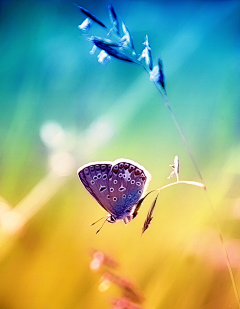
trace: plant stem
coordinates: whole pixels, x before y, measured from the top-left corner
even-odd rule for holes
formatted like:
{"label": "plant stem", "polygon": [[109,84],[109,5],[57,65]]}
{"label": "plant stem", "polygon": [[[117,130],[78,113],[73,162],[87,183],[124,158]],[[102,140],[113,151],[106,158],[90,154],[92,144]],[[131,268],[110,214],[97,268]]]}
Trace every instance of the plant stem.
{"label": "plant stem", "polygon": [[172,183],[171,183],[164,186],[160,188],[156,189],[156,191],[160,191],[159,192],[164,189],[174,185],[180,184],[184,184],[193,185],[206,189],[205,185],[201,183],[192,181],[177,181]]}
{"label": "plant stem", "polygon": [[162,97],[165,105],[169,111],[175,125],[183,141],[188,153],[195,168],[198,174],[198,175],[204,184],[205,184],[204,180],[199,169],[195,159],[189,146],[185,136],[176,118],[170,105],[167,97],[166,94],[163,94],[158,85],[155,81],[154,84]]}
{"label": "plant stem", "polygon": [[[175,125],[184,143],[188,153],[197,172],[199,176],[203,183],[204,184],[197,183],[190,181],[178,181],[174,183],[169,184],[161,188],[157,189],[160,193],[160,190],[179,183],[186,183],[199,186],[204,188],[210,205],[211,207],[212,213],[218,232],[218,233],[222,247],[225,254],[227,266],[232,284],[234,292],[238,307],[240,309],[240,300],[234,277],[230,260],[224,240],[222,230],[217,217],[206,186],[197,164],[192,153],[188,144],[185,136],[172,110],[170,105],[165,91],[164,90],[165,93],[163,93],[156,82],[154,82],[155,85],[158,91],[162,97],[165,105],[169,111]],[[145,69],[147,72],[146,68]]]}

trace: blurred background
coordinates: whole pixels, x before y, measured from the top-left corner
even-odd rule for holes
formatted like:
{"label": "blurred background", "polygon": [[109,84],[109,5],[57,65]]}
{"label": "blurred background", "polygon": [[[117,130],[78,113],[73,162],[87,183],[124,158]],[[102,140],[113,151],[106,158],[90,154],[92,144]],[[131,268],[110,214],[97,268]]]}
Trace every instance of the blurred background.
{"label": "blurred background", "polygon": [[[80,166],[89,162],[122,158],[132,159],[145,167],[153,175],[148,189],[154,189],[174,181],[168,179],[175,154],[180,158],[180,180],[202,181],[193,166],[185,147],[159,94],[146,73],[140,67],[114,59],[105,65],[98,64],[97,55],[90,55],[91,44],[77,27],[86,19],[71,1],[6,1],[1,1],[0,40],[0,244],[0,309],[49,308],[53,309],[108,308],[206,308],[238,308],[218,233],[218,228],[206,192],[200,188],[184,185],[171,187],[160,193],[151,225],[141,238],[141,229],[154,196],[147,198],[136,219],[129,223],[106,224],[99,234],[95,234],[98,227],[88,225],[106,214],[79,181],[76,172]],[[158,57],[162,57],[166,79],[166,88],[172,108],[184,132],[207,186],[209,195],[223,233],[224,240],[229,254],[237,287],[240,292],[240,87],[240,52],[240,5],[239,1],[136,1],[111,1],[116,11],[131,31],[137,52],[141,53],[146,34],[148,35],[155,65]],[[111,298],[123,299],[123,282],[111,284],[114,280],[102,276],[112,264],[105,262],[96,267],[91,266],[91,260],[105,261],[101,252],[116,260],[119,266],[111,270],[118,278],[127,278],[142,296],[132,306],[115,301]],[[77,3],[90,11],[110,27],[106,1],[83,1]],[[105,35],[98,25],[94,24],[88,35]],[[92,257],[94,249],[100,251],[99,255]]]}

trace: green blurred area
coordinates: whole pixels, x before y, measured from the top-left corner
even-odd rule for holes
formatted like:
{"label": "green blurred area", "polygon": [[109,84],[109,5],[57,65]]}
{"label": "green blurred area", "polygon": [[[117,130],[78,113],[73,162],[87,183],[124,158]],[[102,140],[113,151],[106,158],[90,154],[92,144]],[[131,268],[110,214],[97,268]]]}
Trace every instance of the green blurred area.
{"label": "green blurred area", "polygon": [[[167,189],[160,194],[150,228],[140,238],[142,226],[153,197],[147,198],[137,218],[125,226],[124,223],[106,224],[99,234],[95,235],[97,228],[88,226],[106,213],[87,192],[77,178],[76,171],[78,167],[91,161],[114,160],[118,158],[128,158],[140,163],[153,175],[148,190],[160,187],[170,182],[167,178],[175,154],[180,158],[180,179],[200,181],[181,139],[156,89],[145,72],[140,67],[113,59],[105,66],[98,63],[96,55],[90,55],[91,45],[77,27],[85,18],[70,1],[1,1],[0,39],[1,43],[0,56],[0,224],[0,309],[16,309],[112,308],[109,299],[120,294],[119,289],[112,287],[104,293],[98,291],[100,273],[90,272],[91,249],[96,248],[113,256],[121,263],[116,273],[136,282],[145,297],[144,308],[237,308],[233,291],[211,206],[204,190],[196,187],[181,185]],[[149,38],[155,63],[159,55],[163,61],[166,78],[166,87],[169,99],[208,187],[208,192],[220,224],[235,276],[237,287],[240,292],[240,235],[239,231],[240,209],[240,146],[239,29],[240,1],[119,1],[111,3],[131,31],[137,51],[141,53],[146,33]],[[79,3],[109,25],[106,1],[83,1]],[[106,35],[95,24],[90,31],[90,35]],[[53,146],[47,132],[59,133]]]}

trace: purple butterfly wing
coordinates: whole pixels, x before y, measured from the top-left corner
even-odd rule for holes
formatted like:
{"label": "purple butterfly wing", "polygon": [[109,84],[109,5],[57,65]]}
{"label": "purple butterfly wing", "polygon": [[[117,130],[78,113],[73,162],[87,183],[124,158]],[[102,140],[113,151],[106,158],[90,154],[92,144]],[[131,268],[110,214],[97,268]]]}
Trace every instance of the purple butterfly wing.
{"label": "purple butterfly wing", "polygon": [[85,187],[101,206],[108,212],[114,216],[115,220],[122,220],[134,211],[134,207],[140,199],[147,186],[147,183],[150,179],[150,174],[139,164],[133,161],[125,159],[119,159],[113,162],[96,162],[85,165],[78,170],[78,176]]}
{"label": "purple butterfly wing", "polygon": [[112,213],[112,207],[110,199],[108,181],[108,175],[110,171],[112,166],[110,163],[100,162],[98,163],[91,163],[87,165],[84,166],[78,170],[78,175],[80,179],[84,186],[88,191],[97,201],[107,212]]}
{"label": "purple butterfly wing", "polygon": [[123,159],[124,161],[117,160],[112,167],[108,175],[109,181],[109,192],[111,204],[111,211],[117,219],[121,219],[129,214],[140,199],[143,194],[147,182],[150,178],[150,174],[140,165],[134,162],[129,160]]}

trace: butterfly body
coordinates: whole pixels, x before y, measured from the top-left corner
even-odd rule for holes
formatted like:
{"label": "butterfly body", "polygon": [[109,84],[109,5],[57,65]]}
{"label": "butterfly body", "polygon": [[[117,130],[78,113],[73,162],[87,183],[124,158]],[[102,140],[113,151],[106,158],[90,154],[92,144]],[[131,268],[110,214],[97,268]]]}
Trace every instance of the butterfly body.
{"label": "butterfly body", "polygon": [[88,191],[96,200],[109,214],[107,220],[110,224],[119,221],[129,222],[138,214],[134,212],[137,204],[144,193],[151,175],[139,164],[133,161],[125,159],[119,159],[113,162],[106,161],[89,163],[78,169],[78,175],[84,186]]}

